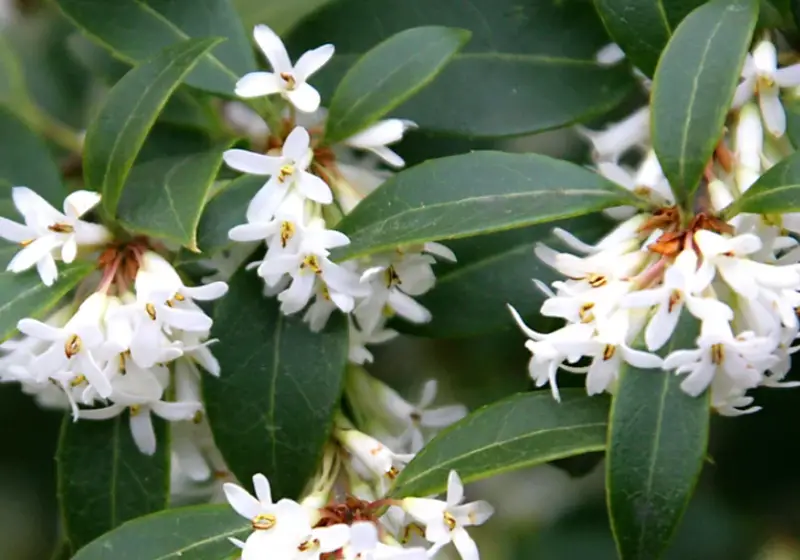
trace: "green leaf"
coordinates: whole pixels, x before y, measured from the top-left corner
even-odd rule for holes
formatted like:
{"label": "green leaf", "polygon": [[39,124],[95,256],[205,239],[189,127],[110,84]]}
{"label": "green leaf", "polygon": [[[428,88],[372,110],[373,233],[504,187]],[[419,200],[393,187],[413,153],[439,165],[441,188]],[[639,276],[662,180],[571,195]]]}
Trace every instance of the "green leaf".
{"label": "green leaf", "polygon": [[706,166],[722,134],[725,119],[730,107],[757,18],[757,2],[753,0],[713,0],[694,11],[679,25],[664,51],[655,74],[651,104],[652,110],[652,139],[662,168],[679,202],[687,201],[697,187]]}
{"label": "green leaf", "polygon": [[220,39],[199,39],[185,42],[166,49],[149,61],[135,68],[123,77],[109,93],[104,105],[87,130],[84,157],[84,173],[87,186],[103,194],[103,206],[111,217],[115,215],[125,181],[150,129],[172,93],[178,86],[184,77],[199,60]]}
{"label": "green leaf", "polygon": [[233,0],[233,3],[241,17],[247,29],[251,29],[258,24],[267,23],[276,33],[281,34],[289,29],[305,16],[320,8],[332,0]]}
{"label": "green leaf", "polygon": [[[472,38],[430,85],[392,113],[413,120],[424,129],[461,135],[487,137],[518,135],[560,127],[604,114],[620,103],[636,85],[625,64],[610,68],[596,63],[595,53],[609,41],[599,19],[584,0],[565,0],[558,2],[547,0],[398,0],[341,0],[327,5],[302,22],[286,39],[291,52],[299,54],[328,41],[336,44],[336,56],[312,80],[327,100],[341,78],[358,59],[376,45],[405,29],[433,24],[472,31]],[[369,22],[354,33],[352,26],[354,21]]]}
{"label": "green leaf", "polygon": [[40,318],[56,305],[62,298],[93,271],[94,266],[86,263],[76,263],[69,265],[60,265],[58,277],[53,286],[47,287],[41,281],[39,276],[35,270],[31,270],[20,273],[15,273],[7,271],[0,272],[0,292],[3,296],[0,305],[0,342],[10,338],[16,331],[16,326],[19,320],[27,317]]}
{"label": "green leaf", "polygon": [[158,445],[154,456],[147,456],[138,449],[132,437],[129,425],[129,412],[107,420],[81,420],[75,423],[70,415],[66,415],[63,422],[57,455],[57,468],[59,500],[65,533],[73,549],[77,550],[101,535],[127,521],[166,508],[169,498],[170,458],[167,423],[161,419],[153,418]]}
{"label": "green leaf", "polygon": [[221,164],[223,151],[230,144],[226,144],[204,152],[153,159],[134,166],[124,188],[118,211],[120,222],[130,231],[154,237],[176,241],[193,251],[199,251],[197,244],[197,229],[206,199]]}
{"label": "green leaf", "polygon": [[459,262],[453,264],[442,262],[436,265],[436,284],[432,290],[415,299],[431,311],[433,318],[428,324],[416,325],[400,319],[390,326],[403,332],[427,337],[446,338],[471,336],[498,330],[515,328],[506,304],[511,304],[526,319],[536,318],[539,324],[539,311],[545,296],[531,282],[532,277],[548,284],[562,277],[539,259],[534,253],[534,247],[538,241],[559,249],[561,244],[551,232],[555,226],[561,227],[588,243],[593,243],[610,230],[611,222],[600,215],[594,214],[588,216],[551,224],[544,224],[448,242],[447,246],[455,252]]}
{"label": "green leaf", "polygon": [[26,106],[29,102],[29,96],[22,67],[19,59],[4,35],[0,35],[0,103],[18,108]]}
{"label": "green leaf", "polygon": [[169,560],[221,560],[238,549],[228,541],[229,537],[244,539],[252,532],[251,524],[237,514],[227,505],[207,505],[177,508],[145,516],[128,522],[95,540],[77,553],[72,560]]}
{"label": "green leaf", "polygon": [[212,337],[221,341],[213,350],[223,372],[219,378],[206,376],[203,383],[204,400],[212,432],[227,465],[240,481],[248,481],[255,473],[264,473],[270,480],[274,496],[296,498],[314,472],[323,446],[327,440],[333,414],[339,403],[348,351],[347,324],[345,317],[338,313],[332,316],[324,333],[312,333],[299,316],[286,317],[281,313],[276,298],[263,298],[263,281],[254,273],[241,268],[230,280],[230,292],[215,307]]}
{"label": "green leaf", "polygon": [[246,209],[250,201],[265,182],[263,177],[244,175],[229,183],[211,198],[205,207],[199,223],[197,235],[198,246],[203,253],[212,254],[231,246],[233,242],[228,238],[228,232],[235,226],[246,223]]}
{"label": "green leaf", "polygon": [[12,186],[26,186],[35,191],[58,209],[62,207],[67,192],[62,183],[60,172],[43,140],[38,136],[9,108],[0,107],[0,140],[4,148],[0,151],[0,195],[3,199],[10,196]]}
{"label": "green leaf", "polygon": [[554,460],[604,449],[605,443],[609,402],[606,397],[587,397],[583,389],[569,389],[561,391],[562,403],[555,401],[549,390],[518,394],[474,411],[468,416],[440,433],[403,469],[390,494],[395,497],[435,495],[445,490],[449,471],[455,469],[465,483],[502,473],[548,462]]}
{"label": "green leaf", "polygon": [[[679,387],[683,379],[672,372],[639,369],[629,366],[622,368],[611,408],[606,468],[607,500],[612,527],[621,559],[661,558],[678,525],[696,485],[706,453],[710,416],[708,396],[690,397]],[[685,311],[673,337],[662,354],[666,355],[673,350],[693,347],[699,328],[696,320]]]}
{"label": "green leaf", "polygon": [[214,93],[230,96],[239,77],[255,68],[253,52],[243,28],[229,0],[117,0],[110,2],[103,0],[55,0],[63,12],[92,39],[106,48],[123,61],[134,64],[148,60],[166,47],[193,38],[221,37],[227,39],[204,56],[185,78],[188,84]]}
{"label": "green leaf", "polygon": [[538,224],[595,212],[601,209],[622,204],[638,204],[637,199],[627,191],[590,171],[570,163],[535,154],[513,154],[489,151],[471,153],[432,160],[396,174],[364,200],[338,224],[337,228],[350,236],[351,244],[334,253],[337,259],[353,258],[380,251],[391,250],[399,245],[467,237]]}
{"label": "green leaf", "polygon": [[768,214],[776,213],[780,214],[800,211],[800,153],[795,153],[780,162],[765,173],[740,197],[722,212],[726,221],[739,213]]}
{"label": "green leaf", "polygon": [[627,58],[638,68],[648,76],[652,77],[662,51],[676,27],[693,9],[704,3],[704,0],[595,0],[595,5],[611,37],[625,52]]}
{"label": "green leaf", "polygon": [[325,142],[334,143],[343,140],[365,129],[409,98],[433,80],[470,37],[470,31],[443,27],[429,26],[403,31],[381,43],[369,51],[352,66],[339,85],[332,99],[326,125]]}

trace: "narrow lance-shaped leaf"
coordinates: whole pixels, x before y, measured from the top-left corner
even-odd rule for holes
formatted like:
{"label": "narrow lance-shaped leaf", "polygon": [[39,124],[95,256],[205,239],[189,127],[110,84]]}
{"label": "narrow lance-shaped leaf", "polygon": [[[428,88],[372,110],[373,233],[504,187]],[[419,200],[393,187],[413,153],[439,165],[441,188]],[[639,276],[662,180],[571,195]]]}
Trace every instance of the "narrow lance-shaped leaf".
{"label": "narrow lance-shaped leaf", "polygon": [[129,520],[167,508],[169,497],[170,455],[166,421],[154,418],[157,442],[156,453],[151,456],[143,454],[137,447],[132,437],[129,425],[129,412],[114,418],[105,420],[81,420],[75,423],[69,414],[64,418],[57,456],[57,466],[59,501],[66,537],[75,551],[101,535]]}
{"label": "narrow lance-shaped leaf", "polygon": [[218,560],[231,556],[237,549],[228,538],[245,539],[252,531],[251,523],[239,516],[227,505],[205,505],[171,509],[135,519],[98,538],[83,548],[74,556],[73,560],[160,560]]}
{"label": "narrow lance-shaped leaf", "polygon": [[67,17],[89,37],[110,51],[118,58],[131,64],[145,62],[166,47],[194,38],[219,37],[226,39],[204,55],[186,77],[187,84],[218,94],[231,96],[238,78],[256,68],[253,51],[239,19],[229,0],[116,0],[112,2],[105,0],[55,0]]}
{"label": "narrow lance-shaped leaf", "polygon": [[334,253],[337,259],[346,259],[395,248],[399,245],[467,237],[516,228],[592,213],[604,208],[624,204],[639,205],[639,200],[629,192],[593,172],[570,163],[535,154],[513,154],[485,151],[432,160],[393,176],[357,206],[355,210],[340,222],[337,228],[350,236],[351,244]]}
{"label": "narrow lance-shaped leaf", "polygon": [[723,211],[723,215],[726,220],[742,212],[755,214],[788,213],[800,211],[800,153],[795,153],[771,168],[752,185],[748,189],[741,197]]}
{"label": "narrow lance-shaped leaf", "polygon": [[299,316],[285,317],[276,298],[263,298],[263,281],[253,272],[243,268],[236,272],[230,282],[230,293],[215,306],[213,336],[221,341],[213,350],[223,373],[219,378],[206,376],[203,383],[204,400],[211,429],[227,465],[240,481],[248,481],[255,473],[263,473],[269,478],[274,496],[297,498],[314,471],[330,430],[333,413],[339,403],[348,350],[347,325],[344,315],[334,313],[323,333],[312,333]]}
{"label": "narrow lance-shaped leaf", "polygon": [[352,66],[339,85],[332,99],[326,125],[325,140],[330,143],[343,140],[363,130],[388,113],[426,85],[441,71],[456,52],[464,45],[471,35],[470,31],[435,26],[413,28],[398,33],[367,52]]}
{"label": "narrow lance-shaped leaf", "polygon": [[93,271],[94,266],[84,263],[59,266],[59,275],[54,285],[50,287],[45,286],[35,270],[31,270],[21,273],[16,273],[5,271],[0,273],[0,292],[3,296],[0,306],[0,341],[6,340],[16,332],[16,324],[25,317],[40,318],[57,304],[64,296]]}
{"label": "narrow lance-shaped leaf", "polygon": [[103,206],[110,216],[115,215],[125,181],[150,129],[172,93],[203,54],[221,40],[213,38],[207,38],[188,41],[165,49],[151,60],[136,67],[124,76],[110,91],[104,105],[87,130],[84,154],[84,174],[87,187],[101,192],[103,196]]}
{"label": "narrow lance-shaped leaf", "polygon": [[511,303],[524,319],[539,318],[538,312],[545,298],[543,293],[534,286],[531,280],[537,279],[547,284],[562,277],[535,255],[534,247],[539,241],[557,249],[561,244],[552,231],[556,226],[566,229],[587,243],[593,243],[611,230],[611,222],[596,214],[565,221],[534,226],[448,242],[447,246],[456,254],[458,261],[454,263],[438,263],[435,268],[436,283],[433,289],[416,299],[432,313],[432,320],[428,323],[416,325],[403,320],[394,321],[391,326],[400,331],[420,336],[445,338],[471,336],[496,330],[516,328],[506,305]]}
{"label": "narrow lance-shaped leaf", "polygon": [[[289,36],[287,42],[290,52],[302,53],[327,41],[336,45],[336,56],[312,80],[327,100],[344,74],[365,53],[381,42],[406,29],[434,24],[472,31],[472,37],[466,46],[457,53],[431,84],[397,108],[396,114],[414,121],[424,129],[474,137],[492,137],[524,134],[563,126],[604,114],[621,102],[636,84],[626,65],[606,66],[595,60],[596,52],[609,41],[600,20],[584,0],[540,1],[488,0],[342,0],[329,4],[301,22]],[[353,32],[353,21],[370,23]]]}
{"label": "narrow lance-shaped leaf", "polygon": [[[672,372],[639,369],[628,366],[622,368],[611,410],[606,468],[607,500],[611,522],[621,559],[660,558],[668,546],[692,495],[706,455],[710,416],[708,396],[691,397],[680,388],[683,378]],[[693,347],[698,330],[698,322],[685,309],[677,328],[663,355],[677,349]]]}
{"label": "narrow lance-shaped leaf", "polygon": [[175,240],[193,251],[199,251],[197,244],[197,228],[206,199],[222,161],[222,154],[227,144],[206,151],[184,155],[152,159],[134,166],[125,184],[118,210],[119,221],[131,231],[159,238]]}
{"label": "narrow lance-shaped leaf", "polygon": [[627,58],[648,77],[653,75],[661,53],[675,29],[682,19],[695,8],[705,2],[700,0],[595,0],[595,6],[612,38],[625,52]]}
{"label": "narrow lance-shaped leaf", "polygon": [[679,25],[664,51],[655,74],[651,104],[652,110],[652,141],[663,170],[679,202],[686,202],[698,186],[704,170],[722,134],[724,122],[730,107],[757,18],[758,4],[756,0],[713,0],[695,10]]}
{"label": "narrow lance-shaped leaf", "polygon": [[449,470],[456,470],[466,483],[494,475],[580,454],[602,450],[605,445],[609,400],[605,397],[588,397],[583,390],[568,389],[561,392],[562,402],[555,401],[548,390],[518,394],[480,409],[438,434],[403,470],[397,480],[391,493],[393,497],[433,495],[442,492],[446,487]]}

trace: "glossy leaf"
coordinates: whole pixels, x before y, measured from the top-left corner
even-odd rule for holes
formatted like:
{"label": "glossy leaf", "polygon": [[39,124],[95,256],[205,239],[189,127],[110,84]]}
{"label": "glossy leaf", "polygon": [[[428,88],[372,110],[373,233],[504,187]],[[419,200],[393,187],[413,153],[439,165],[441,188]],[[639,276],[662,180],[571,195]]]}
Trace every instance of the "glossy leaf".
{"label": "glossy leaf", "polygon": [[[628,68],[623,65],[611,68],[600,65],[595,59],[595,53],[609,41],[598,17],[583,0],[548,1],[485,0],[343,0],[327,5],[299,24],[287,40],[291,52],[299,53],[327,42],[336,44],[336,54],[331,62],[314,77],[314,83],[328,100],[343,75],[363,54],[381,42],[403,30],[426,25],[438,25],[472,31],[472,38],[431,84],[393,112],[397,116],[412,119],[424,129],[468,136],[487,137],[518,135],[559,127],[603,114],[619,104],[635,85]],[[370,22],[353,33],[352,26],[354,21]]]}
{"label": "glossy leaf", "polygon": [[638,68],[648,76],[652,77],[662,51],[679,23],[695,8],[704,3],[704,0],[595,0],[595,5],[613,40],[625,51],[626,57]]}
{"label": "glossy leaf", "polygon": [[59,275],[53,286],[47,287],[41,281],[39,276],[35,270],[29,270],[22,273],[15,273],[6,271],[0,272],[0,292],[3,296],[0,302],[0,341],[4,341],[12,336],[16,331],[16,326],[19,320],[27,317],[40,318],[56,305],[65,295],[92,272],[94,266],[86,263],[76,263],[69,265],[59,264]]}
{"label": "glossy leaf", "polygon": [[682,202],[688,199],[697,187],[706,166],[720,138],[756,22],[758,5],[756,0],[713,0],[694,11],[679,25],[664,51],[655,74],[651,104],[652,110],[652,135],[654,147],[664,172],[678,200]]}
{"label": "glossy leaf", "polygon": [[148,60],[164,48],[194,38],[220,37],[226,39],[202,58],[185,78],[189,85],[215,93],[230,96],[239,77],[255,68],[255,61],[249,40],[229,0],[117,0],[110,2],[103,0],[55,0],[63,12],[92,39],[111,51],[118,58],[132,64]]}
{"label": "glossy leaf", "polygon": [[739,213],[768,214],[777,213],[781,214],[800,211],[800,153],[795,153],[780,162],[766,172],[740,197],[736,201],[723,211],[725,219],[729,219]]}
{"label": "glossy leaf", "polygon": [[326,142],[333,143],[343,140],[365,129],[420,90],[438,75],[455,54],[468,40],[471,33],[467,31],[443,27],[427,26],[402,31],[367,52],[345,75],[332,98],[326,124],[325,136]]}
{"label": "glossy leaf", "polygon": [[214,350],[223,372],[219,378],[206,376],[203,383],[204,402],[214,437],[229,467],[239,480],[247,482],[255,473],[263,473],[269,478],[274,496],[297,498],[316,467],[323,445],[327,440],[333,413],[339,402],[348,350],[347,325],[344,315],[333,314],[324,333],[312,333],[299,316],[286,317],[279,310],[279,302],[274,298],[263,298],[263,281],[253,272],[242,268],[230,279],[230,293],[215,306],[212,337],[221,340]]}
{"label": "glossy leaf", "polygon": [[[672,372],[639,369],[628,366],[622,368],[611,409],[606,467],[607,500],[611,522],[621,559],[660,558],[668,546],[692,495],[706,455],[710,415],[708,396],[691,397],[679,387],[683,379]],[[685,311],[672,340],[661,354],[680,348],[691,348],[698,333],[698,322]]]}
{"label": "glossy leaf", "polygon": [[125,181],[150,129],[172,93],[203,54],[219,41],[218,39],[200,39],[182,43],[164,50],[151,60],[133,69],[121,79],[109,93],[104,105],[87,130],[84,158],[84,175],[87,186],[104,194],[102,203],[110,217],[115,215]]}
{"label": "glossy leaf", "polygon": [[[62,183],[60,171],[53,160],[50,151],[42,139],[36,134],[9,108],[0,107],[0,140],[4,148],[0,151],[0,196],[10,199],[11,186],[26,186],[34,190],[60,211],[67,193]],[[19,219],[18,216],[3,214],[12,219]]]}
{"label": "glossy leaf", "polygon": [[82,420],[74,422],[69,414],[63,421],[57,456],[57,466],[59,501],[64,529],[73,550],[77,550],[99,536],[129,520],[167,508],[169,496],[170,456],[166,421],[153,417],[158,445],[154,456],[147,456],[138,449],[131,435],[128,411],[115,418],[100,421]]}
{"label": "glossy leaf", "polygon": [[432,160],[396,174],[357,206],[337,227],[350,236],[351,244],[334,253],[339,260],[390,249],[402,244],[461,238],[528,226],[591,213],[607,207],[623,204],[639,204],[633,195],[595,173],[570,163],[534,154],[518,154],[484,151]]}
{"label": "glossy leaf", "polygon": [[233,3],[241,17],[247,29],[252,29],[255,25],[267,22],[271,28],[280,34],[289,29],[305,16],[320,8],[332,0],[233,0]]}
{"label": "glossy leaf", "polygon": [[390,494],[395,497],[434,495],[445,490],[449,471],[455,469],[465,483],[562,458],[605,449],[609,400],[604,397],[588,397],[582,389],[562,390],[562,403],[555,401],[549,391],[521,393],[479,409],[440,433],[403,469]]}
{"label": "glossy leaf", "polygon": [[29,102],[29,98],[22,66],[17,56],[8,40],[5,36],[0,36],[0,103],[11,106],[18,107],[24,106]]}
{"label": "glossy leaf", "polygon": [[194,251],[199,251],[197,244],[197,229],[203,208],[222,161],[222,154],[227,144],[207,151],[185,155],[152,159],[134,166],[125,185],[118,211],[120,222],[132,232],[175,241]]}
{"label": "glossy leaf", "polygon": [[263,177],[244,175],[229,183],[211,198],[205,207],[199,223],[197,237],[199,249],[204,253],[212,254],[228,247],[233,243],[228,237],[228,233],[233,227],[246,223],[246,210],[250,200],[254,197],[257,191],[264,185],[265,181]]}
{"label": "glossy leaf", "polygon": [[548,284],[563,277],[541,261],[534,253],[534,247],[538,241],[559,250],[562,245],[552,233],[554,227],[564,228],[587,243],[592,243],[611,230],[611,222],[600,215],[595,214],[579,218],[447,242],[447,246],[455,252],[459,262],[451,264],[442,262],[435,266],[436,284],[431,291],[415,299],[431,311],[433,318],[428,324],[416,325],[399,319],[391,326],[404,332],[427,337],[444,338],[471,336],[498,330],[516,328],[505,304],[511,304],[526,319],[540,318],[539,311],[545,297],[531,282],[535,278]]}
{"label": "glossy leaf", "polygon": [[227,504],[196,506],[172,509],[135,519],[100,537],[82,549],[74,556],[73,560],[169,560],[219,560],[227,557],[238,549],[229,541],[229,537],[244,539],[252,530],[251,524],[237,514]]}

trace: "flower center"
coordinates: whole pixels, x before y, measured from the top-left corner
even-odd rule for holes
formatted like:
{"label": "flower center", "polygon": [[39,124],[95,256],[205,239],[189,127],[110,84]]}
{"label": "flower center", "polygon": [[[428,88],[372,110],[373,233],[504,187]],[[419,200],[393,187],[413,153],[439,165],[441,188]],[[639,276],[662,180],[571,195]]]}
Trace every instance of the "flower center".
{"label": "flower center", "polygon": [[75,334],[71,334],[67,339],[64,344],[65,354],[68,359],[72,357],[80,352],[82,347],[82,342],[79,336]]}
{"label": "flower center", "polygon": [[316,255],[308,255],[303,261],[300,265],[300,270],[307,268],[314,272],[316,274],[321,274],[321,269]]}
{"label": "flower center", "polygon": [[396,285],[402,284],[402,282],[394,267],[395,266],[390,265],[386,270],[385,275],[386,273],[386,283],[388,289]]}
{"label": "flower center", "polygon": [[48,230],[57,233],[74,233],[74,227],[69,224],[60,223],[56,223],[48,226]]}
{"label": "flower center", "polygon": [[594,315],[591,311],[594,307],[594,303],[589,302],[582,305],[579,310],[579,316],[582,323],[588,323],[594,320]]}
{"label": "flower center", "polygon": [[603,353],[603,360],[606,361],[612,359],[615,354],[616,350],[616,346],[614,345],[607,344],[604,348]]}
{"label": "flower center", "polygon": [[133,405],[129,407],[130,416],[133,417],[138,415],[141,413],[142,409],[141,405]]}
{"label": "flower center", "polygon": [[86,377],[82,374],[80,374],[76,376],[70,381],[70,386],[74,388],[82,384],[87,381]]}
{"label": "flower center", "polygon": [[456,530],[455,529],[457,525],[456,521],[452,514],[449,512],[445,511],[444,514],[444,520],[445,524],[448,528],[451,531]]}
{"label": "flower center", "polygon": [[295,89],[297,85],[297,81],[293,74],[289,72],[281,72],[279,75],[286,85],[286,89],[290,91]]}
{"label": "flower center", "polygon": [[280,228],[280,235],[281,245],[284,249],[286,246],[288,241],[294,236],[295,232],[295,227],[293,223],[289,221],[282,221]]}
{"label": "flower center", "polygon": [[711,346],[711,360],[713,364],[718,365],[722,364],[724,360],[724,347],[722,343],[718,343]]}
{"label": "flower center", "polygon": [[757,89],[762,91],[764,90],[768,90],[774,87],[776,83],[772,75],[768,74],[759,74],[757,78]]}
{"label": "flower center", "polygon": [[273,528],[276,524],[277,519],[274,515],[261,513],[252,519],[252,528],[255,530],[268,530]]}
{"label": "flower center", "polygon": [[607,278],[603,275],[592,273],[587,276],[586,279],[590,286],[596,288],[601,287],[607,284]]}
{"label": "flower center", "polygon": [[278,181],[282,183],[286,181],[287,178],[291,177],[295,170],[294,165],[290,164],[286,164],[281,167],[279,171],[278,177]]}

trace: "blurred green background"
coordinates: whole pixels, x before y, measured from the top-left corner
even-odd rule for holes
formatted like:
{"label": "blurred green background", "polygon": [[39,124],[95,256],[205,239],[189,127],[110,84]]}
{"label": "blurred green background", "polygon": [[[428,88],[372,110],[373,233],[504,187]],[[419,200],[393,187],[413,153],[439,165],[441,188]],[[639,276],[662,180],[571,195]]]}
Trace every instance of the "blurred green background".
{"label": "blurred green background", "polygon": [[[709,462],[668,559],[744,560],[749,559],[780,560],[800,557],[800,476],[795,446],[800,439],[800,392],[794,390],[764,390],[754,394],[763,412],[735,419],[717,418],[713,423]],[[580,457],[557,464],[502,476],[470,486],[468,497],[489,499],[497,509],[496,517],[476,532],[484,559],[612,559],[616,557],[604,505],[602,457]],[[58,511],[56,498],[54,454],[61,414],[40,409],[14,385],[0,385],[0,484],[0,560],[40,560],[50,558],[58,540]],[[426,378],[440,378],[443,400],[457,400],[474,408],[512,393],[531,389],[526,373],[528,355],[521,336],[509,323],[509,330],[489,336],[453,341],[432,341],[403,337],[378,350],[376,362],[368,369],[413,399]],[[68,125],[81,127],[95,104],[98,92],[92,89],[85,69],[77,60],[69,46],[77,32],[45,2],[0,0],[1,39],[0,64],[8,47],[22,59],[25,78],[37,104]],[[537,151],[585,162],[588,152],[572,131],[566,130],[495,144],[411,135],[399,149],[410,163],[437,156],[490,147],[519,151]],[[236,0],[248,25],[261,21],[283,30],[304,12],[326,0]],[[581,380],[562,376],[564,385],[580,384]],[[632,99],[629,106],[636,106],[642,99]]]}

